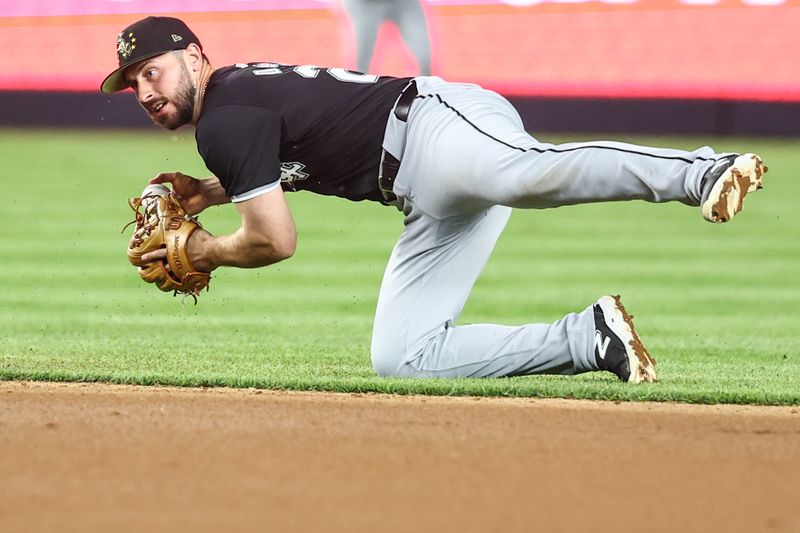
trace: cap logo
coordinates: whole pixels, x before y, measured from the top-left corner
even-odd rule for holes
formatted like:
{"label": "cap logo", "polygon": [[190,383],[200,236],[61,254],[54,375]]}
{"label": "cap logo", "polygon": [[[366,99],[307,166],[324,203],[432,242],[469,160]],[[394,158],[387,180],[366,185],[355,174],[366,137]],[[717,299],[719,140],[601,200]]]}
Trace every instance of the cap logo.
{"label": "cap logo", "polygon": [[173,41],[174,42],[178,42],[182,40],[182,38],[180,35],[172,34],[171,33],[171,37]]}
{"label": "cap logo", "polygon": [[129,32],[127,35],[127,39],[122,31],[117,38],[117,51],[119,56],[123,59],[127,59],[132,54],[136,47],[136,39],[133,33]]}

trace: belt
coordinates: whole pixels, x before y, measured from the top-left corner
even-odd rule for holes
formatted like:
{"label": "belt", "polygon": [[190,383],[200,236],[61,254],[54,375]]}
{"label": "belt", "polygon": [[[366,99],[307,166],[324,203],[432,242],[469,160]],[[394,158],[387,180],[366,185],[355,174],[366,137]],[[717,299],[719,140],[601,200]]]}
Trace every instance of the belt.
{"label": "belt", "polygon": [[[397,197],[393,192],[393,185],[399,171],[400,161],[390,153],[383,149],[378,180],[381,193],[384,199],[387,203],[396,205],[397,201]],[[393,112],[396,118],[402,122],[407,122],[411,107],[418,93],[415,81],[412,80],[401,93],[395,106]]]}
{"label": "belt", "polygon": [[409,113],[414,100],[418,94],[416,83],[413,79],[401,93],[396,105],[394,109],[394,113],[397,119],[403,122],[407,122]]}

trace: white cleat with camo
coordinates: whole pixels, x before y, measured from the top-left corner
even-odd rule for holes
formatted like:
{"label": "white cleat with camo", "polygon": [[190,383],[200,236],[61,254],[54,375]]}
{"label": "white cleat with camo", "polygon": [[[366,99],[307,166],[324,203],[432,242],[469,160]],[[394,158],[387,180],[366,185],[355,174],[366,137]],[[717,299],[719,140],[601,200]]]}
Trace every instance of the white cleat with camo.
{"label": "white cleat with camo", "polygon": [[719,223],[727,222],[735,215],[742,210],[744,201],[747,194],[762,188],[762,178],[768,169],[758,155],[750,153],[735,155],[726,156],[717,161],[706,173],[703,178],[702,185],[701,211],[704,218],[710,222]]}

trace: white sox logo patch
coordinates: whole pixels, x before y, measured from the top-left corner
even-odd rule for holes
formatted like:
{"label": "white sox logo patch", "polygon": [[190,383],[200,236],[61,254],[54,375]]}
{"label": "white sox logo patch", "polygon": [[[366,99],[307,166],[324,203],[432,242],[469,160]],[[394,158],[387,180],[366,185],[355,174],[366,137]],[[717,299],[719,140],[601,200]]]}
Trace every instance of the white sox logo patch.
{"label": "white sox logo patch", "polygon": [[305,180],[311,175],[304,171],[305,165],[299,162],[283,162],[281,165],[281,182],[292,185],[297,181]]}
{"label": "white sox logo patch", "polygon": [[127,33],[127,41],[125,36],[122,32],[117,35],[117,50],[118,54],[121,58],[126,59],[132,54],[136,47],[136,38],[132,32]]}

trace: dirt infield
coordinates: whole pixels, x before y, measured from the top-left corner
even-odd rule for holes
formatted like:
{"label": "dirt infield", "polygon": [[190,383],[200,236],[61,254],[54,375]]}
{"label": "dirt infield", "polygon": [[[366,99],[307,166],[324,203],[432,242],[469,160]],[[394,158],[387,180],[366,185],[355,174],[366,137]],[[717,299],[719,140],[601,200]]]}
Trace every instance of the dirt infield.
{"label": "dirt infield", "polygon": [[0,531],[381,531],[487,532],[492,531],[800,531],[800,408],[772,408],[610,403],[558,400],[448,398],[271,392],[248,390],[155,388],[102,385],[0,382]]}

